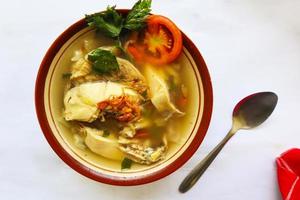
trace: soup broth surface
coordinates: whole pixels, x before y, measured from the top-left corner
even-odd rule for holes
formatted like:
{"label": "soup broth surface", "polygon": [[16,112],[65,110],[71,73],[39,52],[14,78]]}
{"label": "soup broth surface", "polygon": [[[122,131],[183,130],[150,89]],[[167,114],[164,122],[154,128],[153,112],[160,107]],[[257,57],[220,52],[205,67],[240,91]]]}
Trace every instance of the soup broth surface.
{"label": "soup broth surface", "polygon": [[[147,68],[151,68],[166,84],[170,101],[182,114],[168,114],[160,112],[152,102],[151,97],[158,91],[152,91],[148,88],[146,100],[141,103],[142,107],[140,112],[143,120],[149,122],[150,124],[137,131],[141,136],[136,135],[140,143],[151,146],[155,149],[163,145],[166,147],[164,152],[163,158],[155,162],[148,164],[139,163],[134,161],[129,169],[124,171],[131,172],[141,171],[164,163],[178,153],[195,130],[196,123],[199,116],[200,108],[200,98],[199,85],[191,57],[184,48],[181,54],[173,63],[162,66],[155,66],[144,63],[137,63],[122,54],[118,55],[119,58],[127,60],[145,77],[145,83],[149,84],[147,77]],[[78,131],[83,127],[87,127],[104,131],[101,136],[108,140],[117,141],[120,136],[120,131],[131,122],[120,122],[110,115],[105,116],[104,120],[99,117],[95,120],[91,122],[86,122],[75,120],[66,120],[65,116],[66,108],[64,101],[67,92],[73,88],[78,87],[83,84],[110,82],[118,84],[124,84],[119,80],[83,80],[77,81],[75,85],[70,78],[70,73],[77,57],[80,51],[85,52],[81,56],[86,57],[88,53],[100,47],[110,47],[115,45],[114,41],[100,34],[89,28],[86,28],[74,36],[68,44],[63,47],[63,51],[57,59],[54,65],[53,75],[50,82],[50,102],[55,125],[58,130],[61,139],[71,150],[75,154],[82,160],[98,168],[110,171],[115,171],[124,172],[121,166],[124,159],[130,157],[125,153],[118,159],[111,159],[92,151],[86,143],[86,133]]]}

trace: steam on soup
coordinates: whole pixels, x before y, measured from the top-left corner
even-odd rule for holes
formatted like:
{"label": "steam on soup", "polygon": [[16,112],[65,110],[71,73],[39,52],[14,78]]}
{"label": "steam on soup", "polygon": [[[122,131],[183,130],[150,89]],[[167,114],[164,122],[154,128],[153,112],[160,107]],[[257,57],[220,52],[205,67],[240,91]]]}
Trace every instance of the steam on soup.
{"label": "steam on soup", "polygon": [[174,139],[173,123],[185,117],[189,90],[185,83],[185,77],[181,75],[181,66],[178,61],[182,52],[182,42],[181,33],[174,23],[162,16],[154,15],[148,16],[151,1],[145,0],[136,3],[131,12],[125,17],[116,12],[114,7],[108,7],[107,11],[85,17],[89,25],[95,28],[98,32],[108,45],[94,48],[93,40],[82,40],[80,48],[74,51],[74,55],[71,59],[71,65],[68,73],[63,75],[67,78],[64,96],[64,120],[71,124],[74,135],[74,143],[78,148],[93,152],[99,156],[119,162],[122,168],[130,168],[131,162],[143,165],[149,165],[165,159],[167,152]]}

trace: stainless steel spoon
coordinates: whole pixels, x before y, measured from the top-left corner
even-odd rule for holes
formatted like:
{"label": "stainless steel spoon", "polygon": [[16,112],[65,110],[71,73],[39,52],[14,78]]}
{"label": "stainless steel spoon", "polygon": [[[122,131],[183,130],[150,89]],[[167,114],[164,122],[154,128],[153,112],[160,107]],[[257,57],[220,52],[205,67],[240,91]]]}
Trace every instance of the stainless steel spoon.
{"label": "stainless steel spoon", "polygon": [[272,92],[259,92],[261,93],[256,93],[246,97],[239,102],[235,107],[233,111],[233,115],[232,126],[230,130],[223,140],[193,169],[186,177],[183,181],[179,187],[179,192],[184,193],[190,189],[198,180],[201,176],[206,170],[216,157],[218,154],[229,140],[238,130],[243,129],[250,129],[256,127],[265,121],[271,114],[276,106],[278,99],[277,95]]}

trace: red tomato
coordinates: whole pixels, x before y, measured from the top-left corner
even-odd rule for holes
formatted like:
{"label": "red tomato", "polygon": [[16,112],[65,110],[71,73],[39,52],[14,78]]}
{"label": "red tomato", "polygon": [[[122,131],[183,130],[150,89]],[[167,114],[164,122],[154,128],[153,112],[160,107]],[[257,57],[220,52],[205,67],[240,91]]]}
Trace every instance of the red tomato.
{"label": "red tomato", "polygon": [[138,62],[146,62],[157,65],[162,65],[170,63],[174,61],[178,57],[182,50],[182,37],[181,32],[173,22],[167,18],[163,16],[157,15],[152,15],[147,18],[147,27],[145,30],[138,33],[133,33],[130,39],[135,42],[129,44],[127,47],[127,52]]}

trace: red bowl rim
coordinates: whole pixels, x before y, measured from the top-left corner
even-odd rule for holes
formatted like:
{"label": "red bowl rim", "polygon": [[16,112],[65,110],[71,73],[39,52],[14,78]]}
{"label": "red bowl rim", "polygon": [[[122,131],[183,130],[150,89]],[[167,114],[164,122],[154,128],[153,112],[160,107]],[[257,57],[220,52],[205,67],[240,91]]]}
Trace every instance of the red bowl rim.
{"label": "red bowl rim", "polygon": [[[68,165],[77,172],[93,180],[104,183],[114,185],[127,186],[144,184],[152,182],[162,178],[170,174],[179,168],[190,159],[190,158],[196,151],[202,142],[205,136],[210,123],[213,105],[213,93],[211,81],[208,69],[204,60],[194,43],[182,32],[183,39],[183,43],[185,47],[191,55],[201,76],[204,92],[204,106],[203,115],[199,127],[195,136],[191,143],[183,153],[173,162],[156,172],[140,177],[136,177],[128,179],[114,179],[91,169],[81,164],[66,151],[59,143],[52,132],[46,116],[44,101],[44,95],[45,83],[49,68],[56,54],[65,43],[67,41],[75,34],[87,26],[85,20],[81,19],[68,28],[55,40],[46,53],[40,65],[35,84],[35,107],[39,123],[43,133],[48,142],[57,155]],[[126,9],[118,9],[118,12],[125,14],[129,11]]]}

